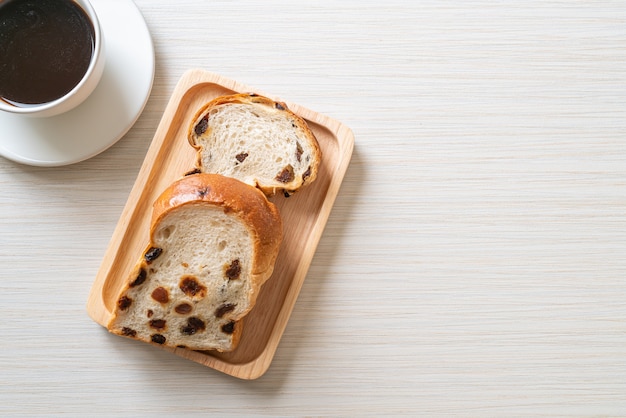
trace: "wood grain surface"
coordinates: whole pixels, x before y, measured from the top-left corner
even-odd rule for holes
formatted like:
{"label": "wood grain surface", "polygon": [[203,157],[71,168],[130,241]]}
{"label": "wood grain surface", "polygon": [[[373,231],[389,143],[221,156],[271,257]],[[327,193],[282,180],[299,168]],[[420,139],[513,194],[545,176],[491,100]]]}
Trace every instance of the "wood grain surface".
{"label": "wood grain surface", "polygon": [[[0,415],[151,416],[626,416],[626,4],[622,1],[341,1],[292,2],[278,1],[135,0],[154,36],[157,64],[153,92],[139,121],[117,145],[91,160],[63,168],[35,168],[0,159],[0,311],[3,321],[0,343]],[[355,147],[350,165],[271,367],[261,379],[244,382],[164,351],[113,336],[91,320],[84,309],[90,288],[176,82],[190,68],[203,68],[341,121],[355,133]]]}

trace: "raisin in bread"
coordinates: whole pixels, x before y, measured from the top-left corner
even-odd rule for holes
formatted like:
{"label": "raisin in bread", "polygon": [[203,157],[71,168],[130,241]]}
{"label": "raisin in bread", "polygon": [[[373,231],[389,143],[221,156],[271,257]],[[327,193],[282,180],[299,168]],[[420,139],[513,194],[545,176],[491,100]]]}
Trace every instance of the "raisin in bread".
{"label": "raisin in bread", "polygon": [[315,136],[305,121],[287,108],[285,104],[254,94],[235,94],[216,98],[204,106],[197,112],[189,129],[189,142],[198,152],[196,172],[216,173],[235,178],[261,189],[266,195],[270,196],[279,191],[288,196],[316,178],[321,157],[321,151]]}
{"label": "raisin in bread", "polygon": [[170,185],[154,203],[150,232],[150,242],[142,258],[118,298],[116,309],[108,327],[111,332],[144,341],[172,347],[185,347],[196,350],[232,351],[236,346],[241,332],[241,320],[252,308],[262,285],[271,275],[282,238],[282,221],[276,208],[259,190],[235,179],[213,174],[195,174],[184,177]]}

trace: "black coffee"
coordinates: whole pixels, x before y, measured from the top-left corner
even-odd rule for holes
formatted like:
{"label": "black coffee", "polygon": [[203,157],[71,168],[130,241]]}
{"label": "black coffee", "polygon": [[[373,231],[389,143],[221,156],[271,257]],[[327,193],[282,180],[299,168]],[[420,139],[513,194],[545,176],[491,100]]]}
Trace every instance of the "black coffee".
{"label": "black coffee", "polygon": [[94,48],[94,28],[85,12],[77,4],[70,0],[0,0],[0,99],[16,106],[24,106],[49,102],[61,97],[73,89],[80,81],[88,69]]}

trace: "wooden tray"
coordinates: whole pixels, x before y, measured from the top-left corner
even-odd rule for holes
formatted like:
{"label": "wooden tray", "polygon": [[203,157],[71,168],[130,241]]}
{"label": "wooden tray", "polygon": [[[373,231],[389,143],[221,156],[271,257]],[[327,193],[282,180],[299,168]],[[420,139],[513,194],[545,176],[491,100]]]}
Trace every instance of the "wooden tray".
{"label": "wooden tray", "polygon": [[244,328],[238,348],[230,353],[224,353],[162,348],[175,354],[236,377],[244,379],[257,379],[268,369],[293,308],[325,226],[351,157],[355,138],[350,129],[336,121],[295,104],[258,91],[242,84],[202,70],[189,70],[179,81],[165,111],[105,254],[88,299],[87,310],[92,319],[104,327],[110,320],[117,296],[148,241],[149,225],[153,202],[170,183],[194,167],[195,151],[187,141],[187,129],[198,107],[218,96],[238,92],[254,92],[286,103],[290,109],[305,119],[317,137],[323,154],[317,180],[291,197],[276,196],[271,199],[280,211],[284,224],[284,237],[273,275],[264,285],[254,308],[244,319]]}

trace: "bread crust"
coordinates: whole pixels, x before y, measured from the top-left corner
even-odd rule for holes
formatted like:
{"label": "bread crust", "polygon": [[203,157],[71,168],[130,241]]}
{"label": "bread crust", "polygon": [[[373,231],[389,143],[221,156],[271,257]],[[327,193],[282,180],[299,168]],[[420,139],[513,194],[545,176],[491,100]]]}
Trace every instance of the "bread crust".
{"label": "bread crust", "polygon": [[313,182],[317,176],[322,155],[320,147],[314,134],[309,127],[305,120],[290,110],[284,102],[276,101],[254,93],[239,93],[235,94],[220,96],[207,103],[198,110],[194,116],[188,130],[188,140],[190,144],[197,152],[196,169],[202,171],[203,169],[201,160],[202,146],[196,143],[196,136],[194,130],[196,126],[202,119],[206,115],[213,109],[222,106],[232,104],[243,104],[263,106],[269,111],[274,112],[284,112],[298,131],[300,131],[305,137],[312,150],[312,157],[309,172],[305,179],[297,176],[291,181],[279,186],[275,184],[268,185],[257,182],[256,186],[267,196],[273,196],[277,191],[281,191],[287,196],[297,191],[304,185],[306,179],[306,184]]}

